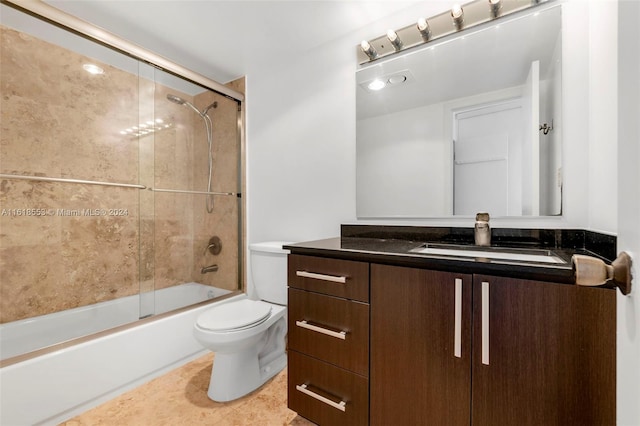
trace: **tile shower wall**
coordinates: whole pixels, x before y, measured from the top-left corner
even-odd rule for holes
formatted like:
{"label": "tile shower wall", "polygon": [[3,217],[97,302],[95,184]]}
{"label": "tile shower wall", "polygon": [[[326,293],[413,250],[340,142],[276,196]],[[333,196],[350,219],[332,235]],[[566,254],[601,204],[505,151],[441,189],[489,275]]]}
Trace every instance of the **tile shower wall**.
{"label": "tile shower wall", "polygon": [[[238,288],[238,198],[217,196],[214,213],[206,214],[205,196],[154,192],[136,189],[18,180],[0,180],[0,294],[0,322],[4,323],[189,282],[198,282],[228,289]],[[237,133],[236,103],[208,91],[195,97],[102,63],[105,73],[100,76],[90,75],[81,68],[83,64],[94,60],[6,27],[0,27],[1,94],[0,105],[0,173],[32,175],[137,184],[169,189],[206,190],[208,169],[206,132],[201,118],[191,110],[167,101],[166,93],[176,94],[202,108],[217,99],[219,107],[209,113],[214,123],[214,191],[237,192],[239,140]],[[120,134],[121,130],[160,116],[170,127],[153,135],[134,137]],[[208,239],[216,234],[223,240],[223,251],[219,256],[203,255]],[[120,215],[84,215],[84,210],[115,209]],[[220,266],[219,272],[202,275],[199,268],[215,263]],[[234,89],[243,90],[244,81],[234,82]]]}

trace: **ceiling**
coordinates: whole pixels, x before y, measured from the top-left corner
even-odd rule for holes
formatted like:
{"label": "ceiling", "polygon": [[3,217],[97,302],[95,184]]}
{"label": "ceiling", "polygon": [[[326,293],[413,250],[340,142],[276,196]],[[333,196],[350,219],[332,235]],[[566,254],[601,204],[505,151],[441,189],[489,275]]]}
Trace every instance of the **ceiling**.
{"label": "ceiling", "polygon": [[360,1],[356,0],[310,1],[303,0],[275,1],[227,1],[205,0],[196,1],[178,0],[169,1],[109,0],[45,0],[51,5],[105,29],[121,37],[217,81],[224,83],[247,74],[261,65],[298,54],[360,29],[370,23],[420,2],[414,1]]}

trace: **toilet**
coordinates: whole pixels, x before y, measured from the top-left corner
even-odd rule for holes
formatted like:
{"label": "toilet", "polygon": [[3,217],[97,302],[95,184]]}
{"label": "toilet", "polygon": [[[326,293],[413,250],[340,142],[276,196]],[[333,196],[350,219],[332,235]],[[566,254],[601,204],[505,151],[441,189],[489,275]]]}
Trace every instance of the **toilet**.
{"label": "toilet", "polygon": [[286,311],[287,295],[287,255],[289,251],[282,248],[285,242],[250,243],[251,271],[256,294],[261,300],[252,300],[246,295],[212,307],[198,316],[193,330],[194,336],[199,343],[215,353],[208,393],[210,399],[220,402],[230,401],[245,395],[258,388],[286,366],[285,339],[287,331]]}

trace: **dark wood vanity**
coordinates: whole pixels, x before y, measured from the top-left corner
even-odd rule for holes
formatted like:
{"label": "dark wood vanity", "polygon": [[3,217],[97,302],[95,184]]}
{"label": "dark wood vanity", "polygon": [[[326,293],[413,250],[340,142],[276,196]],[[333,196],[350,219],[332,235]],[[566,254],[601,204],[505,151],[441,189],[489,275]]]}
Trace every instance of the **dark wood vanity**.
{"label": "dark wood vanity", "polygon": [[[576,286],[567,282],[567,266],[545,268],[557,274],[557,282],[544,273],[545,280],[521,278],[518,265],[501,262],[457,262],[461,272],[455,272],[456,261],[407,257],[387,252],[344,249],[344,238],[290,246],[289,267],[289,373],[288,394],[289,408],[319,425],[615,425],[616,327],[616,292],[610,288]],[[502,265],[504,270],[486,274],[489,265]]]}

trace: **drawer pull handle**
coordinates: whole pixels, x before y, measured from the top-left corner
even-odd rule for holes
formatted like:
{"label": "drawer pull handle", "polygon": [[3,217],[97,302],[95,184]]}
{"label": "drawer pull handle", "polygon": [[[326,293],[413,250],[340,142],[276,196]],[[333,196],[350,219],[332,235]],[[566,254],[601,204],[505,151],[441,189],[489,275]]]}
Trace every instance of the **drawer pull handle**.
{"label": "drawer pull handle", "polygon": [[455,301],[454,324],[454,356],[460,358],[461,358],[461,351],[462,329],[462,279],[456,277],[455,282]]}
{"label": "drawer pull handle", "polygon": [[312,391],[308,389],[306,383],[301,385],[296,385],[296,389],[301,392],[328,405],[341,411],[344,412],[346,411],[346,401],[340,401],[339,403],[335,402]]}
{"label": "drawer pull handle", "polygon": [[482,364],[489,365],[489,282],[481,282],[481,299],[482,303],[481,310],[481,326],[482,335],[481,333],[482,349]]}
{"label": "drawer pull handle", "polygon": [[296,326],[307,329],[327,335],[340,339],[345,340],[347,331],[342,331],[338,332],[310,324],[305,320],[302,321],[296,321]]}
{"label": "drawer pull handle", "polygon": [[346,283],[347,277],[343,276],[336,276],[316,273],[304,271],[299,271],[295,271],[297,276],[302,277],[320,280],[339,283]]}

